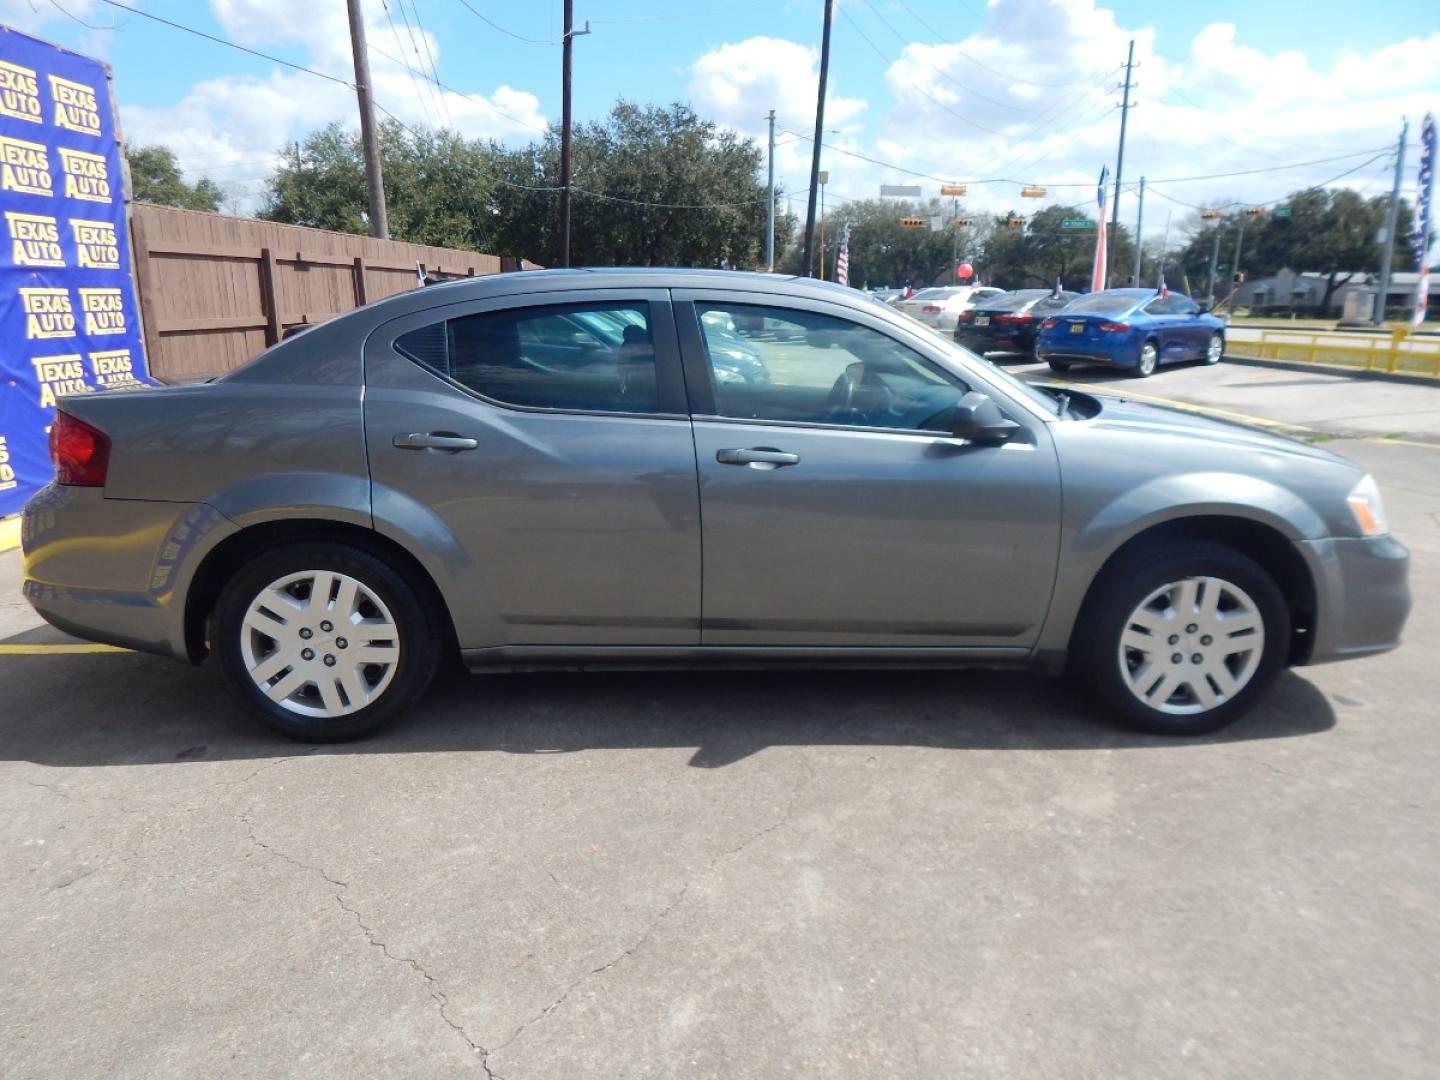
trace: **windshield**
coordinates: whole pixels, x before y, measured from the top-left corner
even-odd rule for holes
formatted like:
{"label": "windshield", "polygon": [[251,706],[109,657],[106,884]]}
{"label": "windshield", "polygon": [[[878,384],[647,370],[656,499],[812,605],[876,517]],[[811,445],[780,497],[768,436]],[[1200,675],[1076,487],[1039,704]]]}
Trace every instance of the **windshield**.
{"label": "windshield", "polygon": [[981,363],[987,377],[1004,385],[1006,389],[1018,398],[1028,401],[1047,414],[1054,415],[1056,408],[1056,396],[1026,382],[1018,378],[998,365],[985,359],[945,338],[940,338],[938,342],[942,349],[952,352],[960,357]]}
{"label": "windshield", "polygon": [[1063,314],[1086,313],[1106,315],[1122,315],[1134,308],[1143,298],[1127,294],[1102,293],[1085,295],[1072,302],[1063,309]]}
{"label": "windshield", "polygon": [[1050,290],[1023,290],[984,298],[980,305],[985,311],[1016,311],[1021,310],[1038,300],[1051,295]]}

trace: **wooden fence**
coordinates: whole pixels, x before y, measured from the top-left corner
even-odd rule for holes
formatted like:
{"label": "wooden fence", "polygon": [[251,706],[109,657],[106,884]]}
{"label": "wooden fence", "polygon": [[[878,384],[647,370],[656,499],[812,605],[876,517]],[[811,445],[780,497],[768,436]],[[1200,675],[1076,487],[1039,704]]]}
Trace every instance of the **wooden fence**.
{"label": "wooden fence", "polygon": [[444,276],[481,276],[521,268],[512,260],[475,252],[426,246],[135,202],[131,209],[131,232],[149,372],[166,382],[191,381],[228,371],[280,339],[288,327],[320,321],[364,303],[417,287],[417,263],[426,273]]}

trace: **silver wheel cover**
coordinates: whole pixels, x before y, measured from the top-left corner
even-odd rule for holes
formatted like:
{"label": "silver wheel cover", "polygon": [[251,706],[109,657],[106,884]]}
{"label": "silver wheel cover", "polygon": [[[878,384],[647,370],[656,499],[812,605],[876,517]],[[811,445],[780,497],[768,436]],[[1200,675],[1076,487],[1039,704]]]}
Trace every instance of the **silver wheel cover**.
{"label": "silver wheel cover", "polygon": [[1195,715],[1205,713],[1234,698],[1251,681],[1264,654],[1265,622],[1255,602],[1240,587],[1216,577],[1194,577],[1160,586],[1135,608],[1123,627],[1118,648],[1118,661],[1122,681],[1139,702],[1168,715]]}
{"label": "silver wheel cover", "polygon": [[375,702],[389,687],[400,660],[400,634],[392,615],[380,597],[358,580],[336,571],[308,570],[284,576],[271,583],[253,599],[245,614],[239,639],[243,663],[260,692],[286,710],[305,717],[331,718],[349,715]]}
{"label": "silver wheel cover", "polygon": [[1153,372],[1158,363],[1158,352],[1153,345],[1147,344],[1142,346],[1138,362],[1139,369],[1144,372]]}
{"label": "silver wheel cover", "polygon": [[1208,363],[1216,363],[1223,357],[1223,338],[1218,334],[1213,334],[1207,347],[1206,359]]}

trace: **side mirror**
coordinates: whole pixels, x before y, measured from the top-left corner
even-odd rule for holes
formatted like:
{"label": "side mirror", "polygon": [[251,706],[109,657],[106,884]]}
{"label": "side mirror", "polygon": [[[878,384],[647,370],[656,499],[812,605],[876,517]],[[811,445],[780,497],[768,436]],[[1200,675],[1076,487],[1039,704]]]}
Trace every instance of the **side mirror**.
{"label": "side mirror", "polygon": [[1198,312],[1200,314],[1204,314],[1209,313],[1211,309],[1210,304],[1203,302],[1197,304]]}
{"label": "side mirror", "polygon": [[1020,429],[1020,425],[1005,418],[1000,409],[990,397],[977,391],[969,391],[953,409],[951,429],[953,436],[980,445],[1000,445],[1010,440]]}

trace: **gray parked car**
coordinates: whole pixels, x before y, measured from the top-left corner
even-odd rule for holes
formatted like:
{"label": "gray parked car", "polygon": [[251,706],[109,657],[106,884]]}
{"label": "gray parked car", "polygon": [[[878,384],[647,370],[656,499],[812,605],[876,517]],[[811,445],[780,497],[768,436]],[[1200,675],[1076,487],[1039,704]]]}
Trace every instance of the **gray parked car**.
{"label": "gray parked car", "polygon": [[[23,526],[25,595],[52,624],[83,637],[197,662],[213,651],[249,709],[281,732],[306,739],[352,738],[401,713],[423,693],[443,656],[455,652],[475,671],[597,665],[1006,665],[1080,673],[1122,718],[1147,731],[1183,734],[1213,730],[1243,714],[1283,666],[1362,656],[1395,647],[1409,606],[1406,550],[1388,535],[1379,494],[1364,470],[1326,450],[1237,426],[1113,398],[1035,389],[852,290],[810,281],[721,272],[606,270],[537,272],[455,282],[389,298],[310,329],[211,384],[65,398],[51,432],[57,479],[27,505]],[[736,368],[738,348],[764,369]],[[618,327],[611,341],[584,328]]]}

